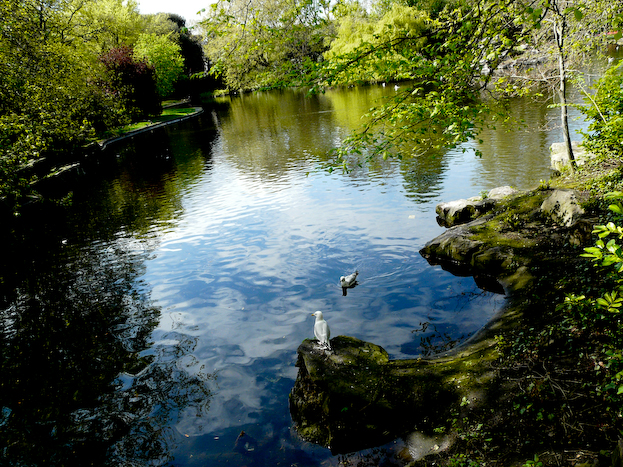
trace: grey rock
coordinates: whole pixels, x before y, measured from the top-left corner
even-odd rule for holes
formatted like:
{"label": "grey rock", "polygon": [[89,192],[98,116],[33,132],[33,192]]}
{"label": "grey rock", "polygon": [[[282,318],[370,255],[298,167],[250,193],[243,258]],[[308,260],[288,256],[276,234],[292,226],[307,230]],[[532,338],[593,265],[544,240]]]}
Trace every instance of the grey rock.
{"label": "grey rock", "polygon": [[444,226],[449,227],[466,223],[485,214],[493,209],[495,205],[495,200],[486,198],[484,199],[478,198],[461,199],[445,203],[441,203],[436,206],[436,211],[439,223]]}
{"label": "grey rock", "polygon": [[[569,155],[565,143],[559,142],[557,143],[553,143],[550,147],[550,158],[551,168],[560,172],[566,167],[570,167],[571,166]],[[577,166],[583,165],[586,161],[594,156],[585,149],[580,141],[572,141],[572,149]]]}
{"label": "grey rock", "polygon": [[557,189],[542,203],[541,208],[542,213],[557,223],[569,227],[579,220],[585,213],[579,204],[577,198],[577,193],[573,190],[567,190]]}
{"label": "grey rock", "polygon": [[510,186],[504,186],[498,187],[493,189],[489,191],[487,197],[494,200],[499,200],[519,193],[519,191],[515,189]]}

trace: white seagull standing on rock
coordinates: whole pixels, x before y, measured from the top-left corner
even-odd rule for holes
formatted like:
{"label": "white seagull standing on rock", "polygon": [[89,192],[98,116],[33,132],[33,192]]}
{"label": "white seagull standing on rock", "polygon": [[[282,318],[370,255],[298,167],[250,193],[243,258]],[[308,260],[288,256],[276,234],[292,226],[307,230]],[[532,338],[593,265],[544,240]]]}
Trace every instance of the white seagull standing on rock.
{"label": "white seagull standing on rock", "polygon": [[356,280],[358,275],[358,271],[355,271],[355,272],[347,276],[341,276],[340,279],[340,284],[342,288],[343,292],[343,295],[346,296],[347,294],[347,288],[352,288],[356,286],[357,285],[357,281]]}
{"label": "white seagull standing on rock", "polygon": [[329,340],[330,338],[330,330],[327,322],[324,320],[322,311],[317,311],[311,315],[315,316],[314,333],[315,336],[318,340],[321,346],[328,348],[330,350],[331,348]]}

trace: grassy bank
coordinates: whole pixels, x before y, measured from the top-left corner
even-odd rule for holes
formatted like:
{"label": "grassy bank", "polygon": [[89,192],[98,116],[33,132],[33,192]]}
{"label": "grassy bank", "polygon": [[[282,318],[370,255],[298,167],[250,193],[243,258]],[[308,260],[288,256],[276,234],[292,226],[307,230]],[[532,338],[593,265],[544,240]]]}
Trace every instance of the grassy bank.
{"label": "grassy bank", "polygon": [[105,140],[121,136],[152,126],[172,121],[180,118],[185,117],[197,112],[197,109],[193,107],[170,107],[164,108],[163,112],[157,117],[152,117],[151,119],[134,123],[108,131],[101,136],[101,140]]}

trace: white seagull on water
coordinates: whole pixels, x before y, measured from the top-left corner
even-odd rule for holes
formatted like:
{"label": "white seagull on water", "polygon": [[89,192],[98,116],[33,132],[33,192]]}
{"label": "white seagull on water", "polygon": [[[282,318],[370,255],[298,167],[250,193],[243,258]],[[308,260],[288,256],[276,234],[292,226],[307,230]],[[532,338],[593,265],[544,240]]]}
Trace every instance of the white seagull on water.
{"label": "white seagull on water", "polygon": [[324,320],[322,311],[317,311],[311,315],[315,316],[314,333],[315,336],[318,340],[321,346],[328,348],[330,350],[331,348],[329,340],[330,338],[330,330],[327,322]]}
{"label": "white seagull on water", "polygon": [[342,288],[343,291],[343,295],[346,296],[347,294],[347,288],[352,288],[356,286],[357,285],[357,281],[356,280],[358,275],[358,271],[355,271],[355,272],[347,276],[341,276],[340,279],[340,284]]}

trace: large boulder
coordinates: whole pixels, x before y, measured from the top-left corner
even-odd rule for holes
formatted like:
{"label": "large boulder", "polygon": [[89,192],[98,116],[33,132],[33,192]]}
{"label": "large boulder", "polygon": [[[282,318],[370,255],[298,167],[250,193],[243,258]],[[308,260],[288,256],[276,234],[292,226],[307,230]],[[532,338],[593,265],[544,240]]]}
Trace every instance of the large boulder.
{"label": "large boulder", "polygon": [[[550,146],[550,163],[553,170],[560,172],[565,168],[571,166],[571,164],[566,144],[562,142],[554,143]],[[580,141],[572,141],[572,149],[576,165],[581,166],[589,159],[594,156],[586,150]]]}
{"label": "large boulder", "polygon": [[568,190],[558,189],[553,191],[551,195],[542,202],[541,210],[545,216],[549,217],[555,223],[569,227],[576,223],[586,213],[579,203],[576,190]]}
{"label": "large boulder", "polygon": [[329,447],[334,454],[356,451],[380,445],[418,430],[428,431],[445,424],[449,417],[449,408],[465,398],[475,400],[488,390],[493,373],[490,368],[490,361],[495,358],[494,339],[484,339],[462,351],[456,350],[452,354],[430,359],[390,360],[386,351],[377,345],[346,336],[339,336],[331,340],[332,351],[320,348],[315,340],[304,340],[298,349],[298,375],[290,396],[290,411],[297,431],[305,440]]}
{"label": "large boulder", "polygon": [[493,276],[509,292],[528,285],[532,279],[529,270],[535,259],[541,264],[549,260],[555,261],[557,256],[566,251],[571,255],[578,255],[568,247],[585,245],[591,238],[592,222],[584,217],[585,213],[578,203],[579,194],[571,190],[536,190],[528,193],[516,194],[498,201],[495,211],[464,224],[453,226],[425,245],[419,253],[433,265],[439,265],[454,273]]}
{"label": "large boulder", "polygon": [[513,196],[514,196],[520,193],[518,190],[510,186],[503,186],[494,188],[489,191],[487,195],[487,198],[495,200],[499,200]]}
{"label": "large boulder", "polygon": [[495,201],[487,198],[470,198],[457,200],[445,203],[441,203],[436,206],[436,212],[438,216],[438,221],[440,225],[448,227],[461,224],[466,223],[490,211],[495,205]]}
{"label": "large boulder", "polygon": [[463,224],[471,221],[488,213],[494,209],[498,201],[517,194],[517,190],[509,186],[504,186],[492,189],[486,195],[457,200],[449,202],[441,203],[436,206],[437,220],[440,225],[447,227]]}

